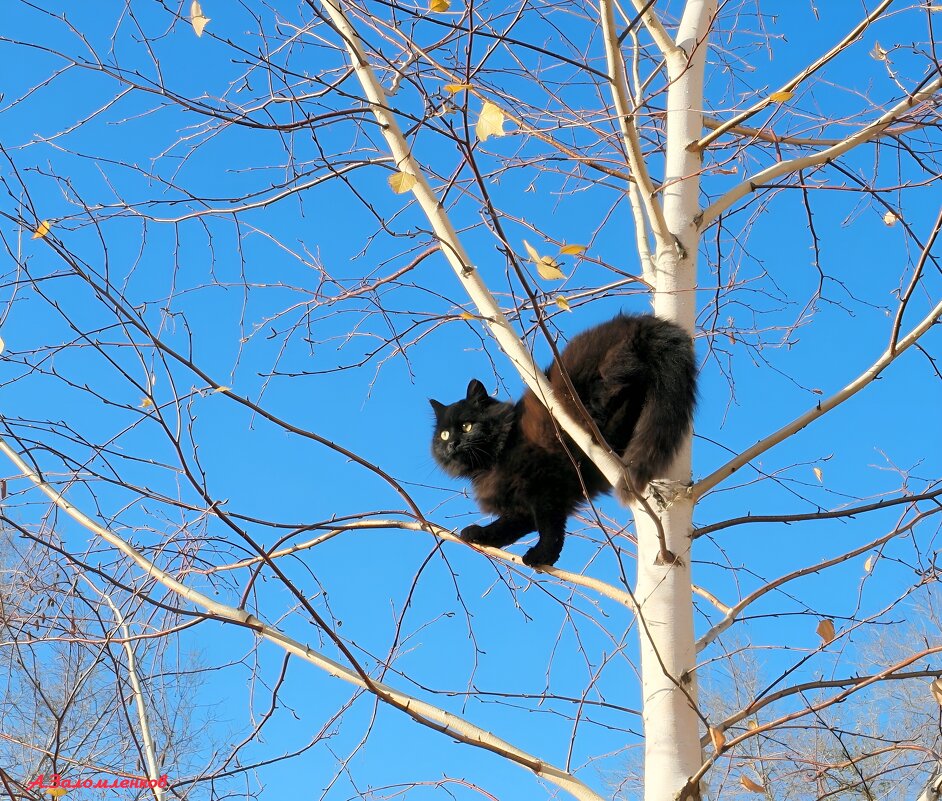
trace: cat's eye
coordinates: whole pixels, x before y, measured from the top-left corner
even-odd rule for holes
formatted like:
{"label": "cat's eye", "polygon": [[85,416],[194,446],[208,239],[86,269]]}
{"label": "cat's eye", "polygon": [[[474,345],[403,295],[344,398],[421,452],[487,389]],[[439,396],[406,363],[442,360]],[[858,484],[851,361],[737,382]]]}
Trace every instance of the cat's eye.
{"label": "cat's eye", "polygon": [[448,440],[450,436],[450,432],[448,430],[444,430],[440,432],[440,437],[443,441],[447,441]]}
{"label": "cat's eye", "polygon": [[473,427],[473,424],[469,422],[466,422],[462,424],[462,432],[467,433],[471,431]]}

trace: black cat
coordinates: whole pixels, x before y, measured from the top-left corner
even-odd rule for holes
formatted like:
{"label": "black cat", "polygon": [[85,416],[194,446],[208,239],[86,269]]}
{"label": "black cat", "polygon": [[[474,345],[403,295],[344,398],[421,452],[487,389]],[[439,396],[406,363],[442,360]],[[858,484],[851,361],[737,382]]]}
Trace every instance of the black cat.
{"label": "black cat", "polygon": [[[561,431],[530,389],[516,405],[491,398],[482,383],[475,379],[468,385],[466,398],[448,406],[431,399],[436,418],[432,449],[435,459],[451,476],[470,478],[481,510],[499,517],[486,526],[469,525],[459,535],[468,542],[502,548],[536,529],[540,541],[522,557],[526,565],[554,565],[561,553],[567,519],[584,500],[612,488],[601,473]],[[671,463],[691,424],[696,392],[696,369],[691,338],[679,326],[651,315],[621,316],[575,336],[559,356],[580,399],[610,446],[626,463],[629,485],[620,489],[639,493]],[[556,361],[546,373],[559,400],[579,419]]]}

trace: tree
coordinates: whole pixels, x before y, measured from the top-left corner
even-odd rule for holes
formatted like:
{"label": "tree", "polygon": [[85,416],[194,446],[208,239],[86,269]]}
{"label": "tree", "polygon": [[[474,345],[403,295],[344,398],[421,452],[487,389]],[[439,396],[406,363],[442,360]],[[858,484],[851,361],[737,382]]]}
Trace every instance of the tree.
{"label": "tree", "polygon": [[[808,772],[818,797],[917,797],[940,758],[936,733],[906,742],[895,730],[887,687],[921,687],[928,709],[938,643],[928,637],[867,666],[876,635],[934,601],[933,523],[940,508],[937,337],[939,315],[937,94],[942,81],[934,46],[937,6],[880,1],[857,10],[794,4],[774,17],[748,0],[534,5],[305,2],[291,8],[207,3],[56,10],[18,2],[2,47],[24,69],[5,77],[3,238],[9,258],[4,315],[3,451],[12,465],[4,525],[34,539],[65,572],[87,575],[136,638],[158,608],[178,617],[158,630],[183,650],[212,646],[212,665],[233,669],[209,694],[229,695],[244,677],[259,691],[234,743],[176,782],[177,792],[216,792],[212,781],[258,773],[269,788],[289,758],[329,797],[443,789],[455,794],[507,797],[520,783],[503,765],[519,767],[581,799],[617,794],[651,800],[756,793],[779,799]],[[628,512],[609,502],[587,507],[557,569],[531,572],[512,553],[457,545],[452,531],[473,508],[453,487],[429,486],[423,398],[457,390],[475,370],[506,391],[512,367],[614,484],[623,472],[616,456],[557,405],[538,365],[569,335],[623,307],[652,310],[696,333],[702,368],[695,466],[687,446],[655,490]],[[40,536],[49,513],[56,537]]]}

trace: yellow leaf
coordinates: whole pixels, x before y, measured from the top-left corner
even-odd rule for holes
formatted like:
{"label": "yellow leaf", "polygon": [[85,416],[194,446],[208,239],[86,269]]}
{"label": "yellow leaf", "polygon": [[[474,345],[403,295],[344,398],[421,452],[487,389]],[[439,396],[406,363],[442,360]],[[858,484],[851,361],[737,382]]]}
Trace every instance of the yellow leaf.
{"label": "yellow leaf", "polygon": [[587,247],[582,245],[573,244],[563,246],[560,250],[560,255],[580,255],[586,251]]}
{"label": "yellow leaf", "polygon": [[201,37],[206,26],[211,20],[203,14],[202,8],[198,0],[192,0],[190,8],[190,20],[195,33],[197,37]]}
{"label": "yellow leaf", "polygon": [[36,239],[45,237],[48,233],[51,227],[51,225],[48,220],[42,220],[33,233],[32,238]]}
{"label": "yellow leaf", "polygon": [[746,775],[740,774],[740,784],[746,789],[755,793],[764,793],[765,790],[764,786],[754,781]]}
{"label": "yellow leaf", "polygon": [[820,467],[814,466],[813,471],[819,483],[823,483],[823,472]]}
{"label": "yellow leaf", "polygon": [[503,129],[505,118],[504,112],[497,106],[487,100],[482,108],[475,127],[475,132],[478,140],[483,142],[492,136],[503,136],[505,133]]}
{"label": "yellow leaf", "polygon": [[759,723],[755,720],[749,720],[746,725],[748,730],[753,731],[759,728]]}
{"label": "yellow leaf", "polygon": [[46,793],[55,798],[60,797],[64,795],[68,792],[66,788],[62,787],[53,787],[46,791]]}
{"label": "yellow leaf", "polygon": [[870,57],[876,60],[881,61],[885,61],[888,52],[883,48],[878,41],[875,41],[874,47],[869,53]]}
{"label": "yellow leaf", "polygon": [[769,97],[769,101],[776,103],[784,103],[790,100],[794,96],[794,92],[790,91],[778,91],[773,93]]}
{"label": "yellow leaf", "polygon": [[865,573],[871,573],[876,560],[876,554],[872,554],[866,559],[864,567]]}
{"label": "yellow leaf", "polygon": [[822,640],[822,644],[826,645],[835,639],[836,633],[835,627],[833,621],[829,619],[821,619],[816,628],[816,632]]}
{"label": "yellow leaf", "polygon": [[725,745],[726,739],[723,731],[710,725],[709,730],[710,738],[715,750],[719,752],[723,747]]}
{"label": "yellow leaf", "polygon": [[562,296],[558,296],[555,300],[556,305],[561,309],[565,311],[571,312],[571,308],[570,304],[566,298]]}
{"label": "yellow leaf", "polygon": [[141,400],[140,404],[140,408],[144,409],[153,408],[154,404],[151,398],[146,397]]}
{"label": "yellow leaf", "polygon": [[891,211],[887,211],[882,217],[883,221],[886,225],[890,227],[894,226],[899,219],[899,216],[895,212]]}
{"label": "yellow leaf", "polygon": [[939,678],[935,678],[930,684],[930,690],[937,703],[942,704],[942,680]]}
{"label": "yellow leaf", "polygon": [[466,311],[462,311],[459,315],[460,319],[469,321],[474,319],[474,315]]}
{"label": "yellow leaf", "polygon": [[528,240],[523,240],[523,243],[526,250],[531,261],[538,262],[541,258],[537,251],[526,241]]}
{"label": "yellow leaf", "polygon": [[452,94],[455,94],[462,91],[468,90],[472,88],[472,84],[448,84],[444,86],[445,90]]}
{"label": "yellow leaf", "polygon": [[388,182],[391,188],[395,193],[400,194],[406,193],[416,184],[417,180],[415,176],[409,173],[402,172],[398,172],[388,178]]}
{"label": "yellow leaf", "polygon": [[560,271],[558,262],[553,258],[549,256],[541,256],[537,252],[526,240],[522,240],[524,245],[530,258],[536,265],[539,275],[546,280],[562,280],[566,276]]}
{"label": "yellow leaf", "polygon": [[561,272],[559,263],[555,261],[552,257],[547,256],[543,256],[536,264],[539,275],[546,280],[562,280],[567,277]]}
{"label": "yellow leaf", "polygon": [[217,387],[212,390],[213,393],[219,393],[229,391],[232,389],[230,386],[220,385],[222,386]]}
{"label": "yellow leaf", "polygon": [[449,0],[430,0],[429,5],[429,9],[431,12],[442,13],[446,12],[450,9],[450,4]]}

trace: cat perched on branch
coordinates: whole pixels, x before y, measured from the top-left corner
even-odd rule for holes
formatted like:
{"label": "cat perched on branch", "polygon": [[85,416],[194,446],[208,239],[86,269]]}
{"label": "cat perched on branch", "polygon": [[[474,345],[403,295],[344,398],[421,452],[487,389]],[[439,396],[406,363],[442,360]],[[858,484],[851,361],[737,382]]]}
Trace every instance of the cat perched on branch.
{"label": "cat perched on branch", "polygon": [[[436,418],[432,449],[436,461],[452,476],[470,479],[481,510],[499,517],[485,526],[469,525],[459,535],[469,542],[501,548],[536,530],[540,540],[522,556],[528,566],[555,564],[562,550],[567,518],[586,500],[612,488],[602,474],[564,433],[530,389],[516,404],[490,398],[483,384],[474,378],[468,386],[466,397],[450,405],[430,400]],[[643,492],[651,480],[667,469],[690,428],[696,395],[696,370],[692,340],[681,327],[652,315],[621,315],[575,336],[546,372],[557,398],[577,420],[581,417],[559,365],[560,360],[574,390],[607,443],[622,459],[626,468],[625,484],[617,489],[626,497]]]}

